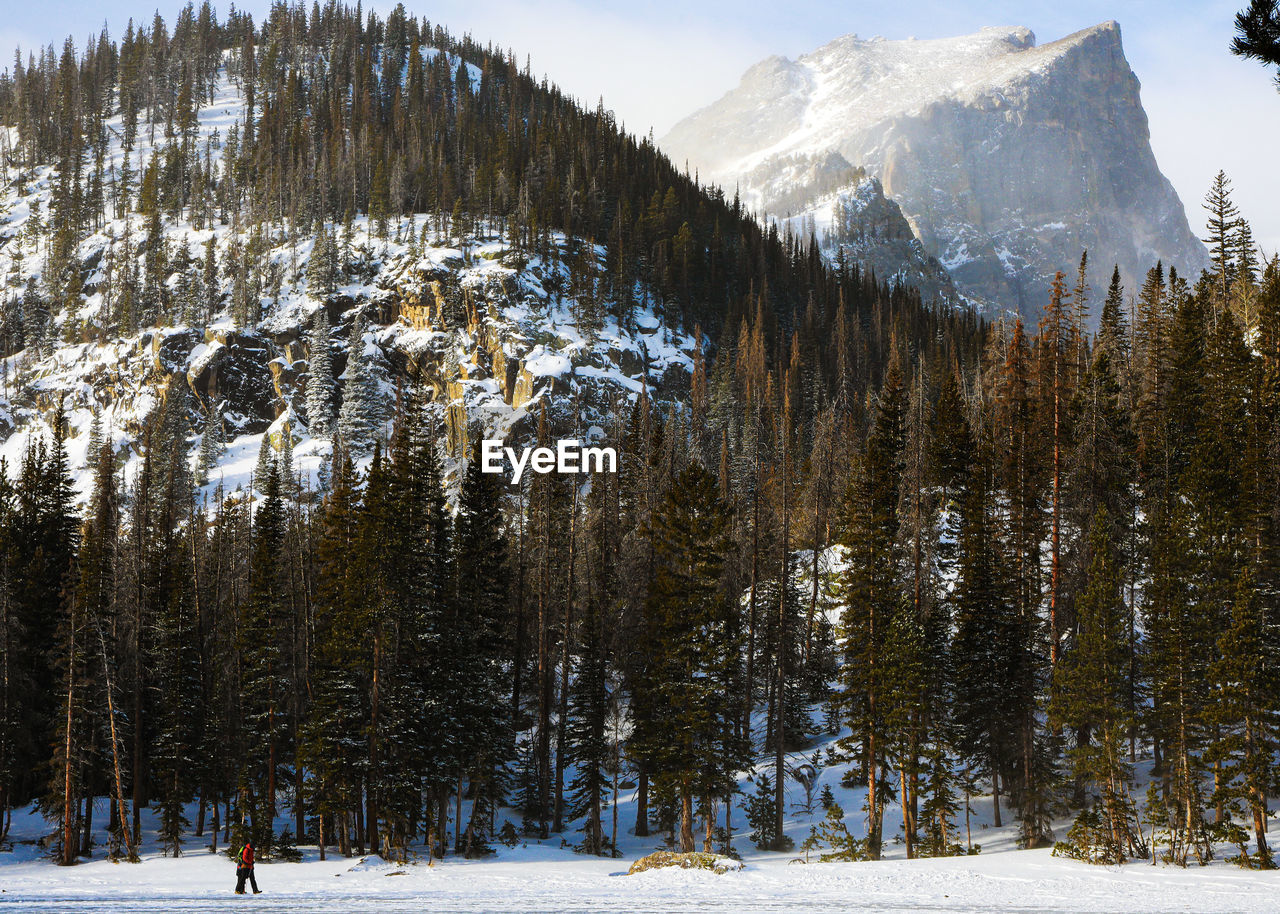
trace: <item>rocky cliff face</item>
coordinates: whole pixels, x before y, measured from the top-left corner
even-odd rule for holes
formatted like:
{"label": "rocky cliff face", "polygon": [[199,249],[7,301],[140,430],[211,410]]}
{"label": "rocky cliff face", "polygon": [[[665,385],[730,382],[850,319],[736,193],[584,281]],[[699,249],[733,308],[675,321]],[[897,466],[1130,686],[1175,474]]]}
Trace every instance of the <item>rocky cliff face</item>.
{"label": "rocky cliff face", "polygon": [[938,260],[927,252],[898,205],[886,196],[881,183],[863,168],[853,166],[837,152],[832,151],[819,156],[792,155],[782,160],[769,160],[747,176],[757,195],[769,202],[768,211],[783,214],[769,217],[796,236],[817,241],[833,262],[842,258],[893,284],[917,288],[925,302],[955,302],[959,297],[951,277]]}
{"label": "rocky cliff face", "polygon": [[727,186],[740,182],[750,203],[775,215],[815,210],[833,188],[818,181],[810,189],[792,179],[795,158],[837,155],[878,179],[912,224],[925,250],[947,268],[962,294],[984,303],[1038,313],[1055,269],[1072,271],[1083,249],[1090,252],[1093,288],[1104,287],[1115,262],[1132,285],[1158,258],[1186,273],[1199,272],[1207,253],[1189,228],[1182,203],[1155,161],[1137,79],[1125,61],[1118,24],[1107,22],[1038,48],[1029,29],[989,29],[961,38],[926,41],[841,38],[795,61],[774,56],[750,69],[735,90],[681,122],[660,143],[674,161],[688,160],[704,176]]}
{"label": "rocky cliff face", "polygon": [[[296,468],[314,483],[331,445],[309,434],[304,395],[311,378],[309,328],[322,308],[330,321],[333,373],[341,380],[347,364],[352,323],[361,312],[370,323],[364,347],[377,384],[379,419],[390,420],[398,397],[421,385],[443,433],[445,469],[455,485],[458,460],[472,434],[504,439],[515,445],[530,443],[544,409],[554,434],[600,442],[616,432],[616,419],[643,390],[657,401],[675,400],[686,392],[700,342],[670,329],[651,308],[637,304],[622,327],[611,317],[592,335],[580,330],[564,291],[569,269],[558,248],[547,260],[511,252],[498,235],[472,234],[463,249],[444,242],[411,253],[403,242],[377,242],[362,217],[354,226],[359,246],[373,253],[364,281],[347,282],[336,294],[318,298],[290,288],[257,326],[238,328],[223,320],[208,326],[166,325],[109,341],[51,345],[44,354],[26,351],[4,360],[0,393],[0,455],[11,468],[20,466],[29,442],[47,434],[60,405],[65,414],[68,452],[82,498],[90,491],[89,443],[95,419],[130,474],[140,466],[139,442],[167,399],[177,393],[190,405],[193,467],[199,447],[196,430],[207,435],[211,414],[222,417],[216,463],[208,469],[206,494],[248,486],[262,437],[292,436]],[[0,216],[13,210],[10,199],[0,198]]]}
{"label": "rocky cliff face", "polygon": [[[317,292],[307,277],[318,236],[276,222],[247,227],[237,219],[195,222],[190,211],[164,220],[158,251],[212,252],[219,267],[208,288],[197,265],[166,277],[172,306],[131,330],[122,329],[119,316],[128,270],[138,270],[149,233],[144,216],[128,208],[77,244],[80,296],[52,305],[38,295],[49,252],[41,224],[51,211],[57,173],[51,164],[17,172],[11,163],[8,182],[0,188],[0,464],[14,474],[32,443],[49,437],[61,407],[68,455],[82,499],[92,487],[90,441],[109,441],[128,480],[140,469],[147,430],[175,401],[183,412],[189,458],[211,500],[218,488],[247,491],[264,435],[278,448],[289,435],[296,470],[316,485],[333,446],[326,436],[310,434],[306,389],[313,379],[312,329],[319,311],[328,312],[331,379],[345,395],[353,326],[360,315],[368,325],[361,342],[376,388],[371,417],[385,435],[400,398],[421,388],[442,434],[445,472],[454,488],[470,436],[501,438],[516,446],[530,443],[544,414],[552,436],[601,441],[617,434],[617,418],[641,395],[664,404],[684,398],[703,342],[667,323],[650,290],[638,284],[631,305],[601,300],[596,321],[583,321],[570,266],[603,259],[606,250],[553,233],[539,254],[513,249],[493,225],[448,228],[436,214],[395,218],[383,233],[364,215],[327,230],[340,235],[332,291]],[[219,79],[215,103],[200,110],[197,132],[215,163],[225,148],[222,132],[245,116],[245,100],[225,71]],[[245,318],[233,319],[236,278],[228,264],[249,247],[256,249],[263,279],[259,292],[246,291]],[[139,169],[164,151],[165,133],[140,129],[131,161]],[[108,155],[122,163],[119,116],[109,123]],[[14,149],[18,133],[10,128],[0,145]],[[210,297],[218,304],[207,310],[198,303]]]}

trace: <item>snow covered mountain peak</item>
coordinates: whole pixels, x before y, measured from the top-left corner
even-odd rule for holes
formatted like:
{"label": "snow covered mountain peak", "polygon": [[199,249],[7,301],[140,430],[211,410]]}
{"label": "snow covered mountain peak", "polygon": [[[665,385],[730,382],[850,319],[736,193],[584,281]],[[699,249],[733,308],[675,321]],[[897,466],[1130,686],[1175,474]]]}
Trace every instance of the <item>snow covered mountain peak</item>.
{"label": "snow covered mountain peak", "polygon": [[[795,60],[772,56],[749,69],[736,89],[678,124],[660,143],[675,161],[689,161],[703,176],[727,186],[739,183],[750,206],[779,214],[775,174],[797,156],[822,157],[834,152],[873,175],[900,206],[929,253],[949,268],[962,291],[979,300],[1035,312],[1054,270],[1069,270],[1086,248],[1098,270],[1093,286],[1104,284],[1114,262],[1132,282],[1158,259],[1193,272],[1205,262],[1204,250],[1187,225],[1181,202],[1155,162],[1137,80],[1124,57],[1119,24],[1110,20],[1041,46],[1025,27],[986,28],[966,36],[929,40],[840,37]],[[786,213],[795,215],[795,188],[788,188]]]}

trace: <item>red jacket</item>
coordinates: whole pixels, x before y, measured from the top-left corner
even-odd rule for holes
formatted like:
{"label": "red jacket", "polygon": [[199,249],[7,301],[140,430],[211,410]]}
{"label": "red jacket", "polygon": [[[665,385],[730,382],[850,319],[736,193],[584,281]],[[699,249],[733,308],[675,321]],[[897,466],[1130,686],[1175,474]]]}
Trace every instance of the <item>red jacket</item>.
{"label": "red jacket", "polygon": [[240,864],[246,867],[252,867],[254,864],[253,850],[251,845],[246,845],[242,850],[240,856]]}

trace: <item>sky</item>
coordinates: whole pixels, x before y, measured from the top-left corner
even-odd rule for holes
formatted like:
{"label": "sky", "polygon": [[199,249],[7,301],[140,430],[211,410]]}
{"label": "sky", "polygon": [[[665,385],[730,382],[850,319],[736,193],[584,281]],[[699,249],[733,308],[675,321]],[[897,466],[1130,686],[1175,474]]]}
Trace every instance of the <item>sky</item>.
{"label": "sky", "polygon": [[[1157,161],[1182,198],[1193,230],[1203,232],[1202,199],[1214,174],[1222,168],[1233,182],[1235,199],[1267,255],[1280,253],[1280,169],[1273,164],[1280,146],[1280,96],[1269,70],[1228,53],[1234,16],[1247,0],[1024,0],[980,3],[973,0],[914,0],[904,3],[857,0],[779,3],[775,0],[480,0],[406,0],[410,12],[529,58],[535,73],[543,74],[590,106],[601,98],[633,132],[661,137],[677,121],[732,89],[748,66],[772,54],[796,57],[842,35],[935,38],[971,33],[985,26],[1028,26],[1042,44],[1111,18],[1120,22],[1127,59],[1140,80]],[[130,16],[148,21],[156,8],[172,23],[179,1],[142,3],[137,0],[48,0],[40,4],[7,0],[0,23],[0,49],[62,41],[70,33],[80,46],[106,22],[114,36],[121,34]],[[260,18],[270,5],[270,0],[242,0],[236,5]],[[365,9],[389,10],[394,3],[366,0]],[[216,3],[221,16],[230,4]]]}

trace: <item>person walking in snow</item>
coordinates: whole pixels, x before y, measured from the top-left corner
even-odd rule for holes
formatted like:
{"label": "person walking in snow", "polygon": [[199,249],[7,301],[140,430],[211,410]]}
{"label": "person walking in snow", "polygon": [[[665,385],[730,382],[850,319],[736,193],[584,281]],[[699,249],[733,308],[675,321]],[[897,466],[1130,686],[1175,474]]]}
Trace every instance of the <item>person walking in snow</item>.
{"label": "person walking in snow", "polygon": [[251,883],[253,894],[260,894],[261,892],[257,885],[254,870],[254,856],[252,844],[247,840],[238,857],[236,894],[244,894],[246,879]]}

